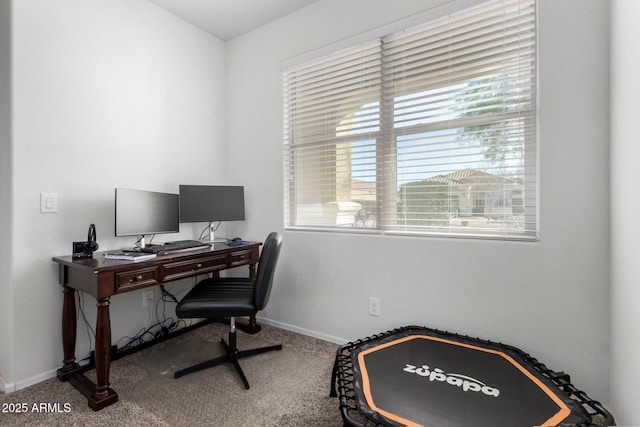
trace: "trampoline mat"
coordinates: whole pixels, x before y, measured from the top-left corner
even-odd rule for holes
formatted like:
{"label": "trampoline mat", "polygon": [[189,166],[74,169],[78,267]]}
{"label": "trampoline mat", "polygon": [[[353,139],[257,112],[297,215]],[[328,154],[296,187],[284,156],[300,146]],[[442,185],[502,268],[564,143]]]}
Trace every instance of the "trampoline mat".
{"label": "trampoline mat", "polygon": [[[613,417],[598,403],[593,401],[571,384],[568,375],[551,371],[535,359],[514,347],[427,328],[410,326],[347,344],[338,350],[332,381],[332,395],[336,395],[336,385],[340,395],[340,405],[345,423],[351,425],[390,425],[460,427],[484,425],[512,427],[525,426],[579,426],[600,425],[591,422],[596,414],[608,425],[613,425]],[[363,422],[355,422],[354,412],[362,416]]]}

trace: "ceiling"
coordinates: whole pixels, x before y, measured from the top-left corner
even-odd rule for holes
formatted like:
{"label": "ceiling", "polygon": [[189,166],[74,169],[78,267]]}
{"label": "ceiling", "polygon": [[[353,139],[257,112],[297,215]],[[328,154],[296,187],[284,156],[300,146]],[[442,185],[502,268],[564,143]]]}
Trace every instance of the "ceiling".
{"label": "ceiling", "polygon": [[156,5],[181,18],[197,26],[222,40],[226,41],[250,31],[307,6],[318,0],[149,0]]}

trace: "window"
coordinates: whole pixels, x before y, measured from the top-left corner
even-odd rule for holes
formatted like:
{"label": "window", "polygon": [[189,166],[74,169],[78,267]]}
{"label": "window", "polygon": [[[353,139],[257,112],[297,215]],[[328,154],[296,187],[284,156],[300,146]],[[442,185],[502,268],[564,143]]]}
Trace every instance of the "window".
{"label": "window", "polygon": [[285,228],[400,234],[454,236],[531,240],[536,240],[536,51],[535,0],[491,0],[462,9],[458,1],[456,11],[433,10],[425,23],[388,34],[330,54],[290,66],[284,70],[285,190]]}

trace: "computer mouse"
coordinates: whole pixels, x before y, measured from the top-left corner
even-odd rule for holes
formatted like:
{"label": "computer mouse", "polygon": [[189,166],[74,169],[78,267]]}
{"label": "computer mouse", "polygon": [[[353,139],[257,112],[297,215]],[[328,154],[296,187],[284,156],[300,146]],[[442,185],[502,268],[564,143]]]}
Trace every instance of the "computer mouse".
{"label": "computer mouse", "polygon": [[240,241],[243,239],[240,237],[236,237],[231,240],[233,241]]}

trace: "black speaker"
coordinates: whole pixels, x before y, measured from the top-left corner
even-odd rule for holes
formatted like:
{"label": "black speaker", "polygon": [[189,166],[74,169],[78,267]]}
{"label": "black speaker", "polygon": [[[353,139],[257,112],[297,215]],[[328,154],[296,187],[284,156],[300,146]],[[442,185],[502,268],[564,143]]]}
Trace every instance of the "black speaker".
{"label": "black speaker", "polygon": [[88,231],[87,241],[81,242],[73,242],[72,258],[78,259],[81,258],[93,258],[93,252],[97,250],[99,246],[97,242],[96,229],[94,224],[90,224]]}

